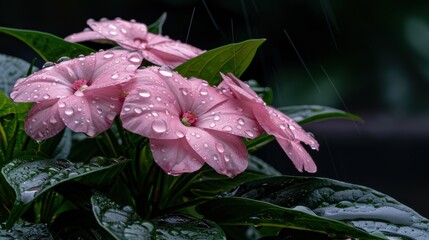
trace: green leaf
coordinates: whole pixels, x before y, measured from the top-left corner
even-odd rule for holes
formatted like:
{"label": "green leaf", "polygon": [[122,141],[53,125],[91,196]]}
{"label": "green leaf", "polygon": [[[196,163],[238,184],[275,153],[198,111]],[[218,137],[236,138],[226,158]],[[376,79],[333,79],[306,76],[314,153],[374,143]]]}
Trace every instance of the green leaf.
{"label": "green leaf", "polygon": [[281,173],[261,159],[258,158],[258,157],[251,155],[248,156],[249,162],[248,166],[246,170],[247,171],[252,171],[250,172],[260,173],[269,176],[279,176],[282,174]]}
{"label": "green leaf", "polygon": [[241,197],[259,200],[287,208],[303,209],[311,213],[322,217],[341,221],[355,227],[363,229],[370,233],[377,234],[383,234],[389,237],[393,237],[418,240],[429,239],[429,220],[421,216],[411,209],[386,195],[369,188],[361,186],[323,178],[282,176],[257,180],[243,184],[223,195],[229,197]]}
{"label": "green leaf", "polygon": [[96,194],[90,199],[93,207],[93,212],[99,224],[115,238],[119,240],[136,239],[155,239],[155,227],[151,222],[143,220],[140,217],[130,206],[121,206],[108,198],[100,194]]}
{"label": "green leaf", "polygon": [[101,171],[110,169],[126,162],[124,159],[107,159],[100,157],[95,157],[88,163],[81,163],[83,162],[74,163],[67,160],[59,160],[52,159],[32,161],[20,159],[16,159],[6,165],[2,169],[2,174],[15,191],[17,198],[8,221],[9,225],[13,223],[26,209],[32,201],[46,191],[63,182],[78,178]]}
{"label": "green leaf", "polygon": [[16,29],[0,27],[0,32],[10,35],[22,41],[32,48],[36,52],[46,61],[56,62],[60,57],[66,56],[72,58],[78,57],[80,54],[87,55],[94,51],[94,50],[79,44],[68,42],[58,37],[51,34],[37,31]]}
{"label": "green leaf", "polygon": [[[302,125],[311,122],[329,119],[335,119],[340,118],[352,120],[362,121],[363,120],[359,117],[350,113],[344,112],[344,111],[329,107],[316,105],[302,105],[296,106],[281,107],[277,109],[290,117],[298,123]],[[246,142],[246,147],[249,152],[253,152],[261,148],[275,139],[273,136],[264,133],[259,136],[253,139]]]}
{"label": "green leaf", "polygon": [[349,113],[333,108],[324,106],[314,105],[301,105],[299,106],[295,106],[281,107],[277,110],[281,111],[293,119],[300,124],[304,124],[312,122],[317,121],[328,119],[340,118],[352,120],[363,121],[359,116]]}
{"label": "green leaf", "polygon": [[[10,93],[16,81],[21,78],[26,77],[31,64],[19,58],[14,57],[2,54],[0,54],[0,91],[6,94]],[[36,70],[36,67],[31,67]]]}
{"label": "green leaf", "polygon": [[0,228],[0,239],[18,239],[35,240],[44,239],[48,240],[53,239],[53,238],[45,224],[37,224],[26,222],[19,222],[14,225],[10,230],[1,230]]}
{"label": "green leaf", "polygon": [[236,77],[240,77],[241,75],[247,68],[251,62],[255,54],[257,49],[266,39],[255,39],[253,40],[249,40],[238,43],[231,44],[210,50],[196,57],[191,59],[175,68],[181,75],[189,78],[194,77],[200,78],[206,80],[211,85],[217,85],[221,80],[220,72],[225,73],[232,72]]}
{"label": "green leaf", "polygon": [[230,226],[266,226],[284,228],[301,229],[314,232],[324,233],[336,238],[346,238],[352,236],[362,239],[374,240],[375,239],[382,239],[357,228],[352,227],[344,223],[338,221],[326,219],[315,215],[298,210],[282,207],[269,203],[246,198],[234,197],[224,197],[211,200],[201,205],[197,208],[199,212],[209,219],[221,225]]}
{"label": "green leaf", "polygon": [[156,226],[156,239],[181,240],[195,239],[216,240],[226,239],[225,235],[220,227],[212,221],[192,218],[180,215],[172,215],[170,216],[165,216],[154,219],[153,221]]}
{"label": "green leaf", "polygon": [[158,34],[162,34],[162,28],[165,21],[167,17],[167,13],[165,11],[155,22],[148,26],[148,31],[152,33]]}

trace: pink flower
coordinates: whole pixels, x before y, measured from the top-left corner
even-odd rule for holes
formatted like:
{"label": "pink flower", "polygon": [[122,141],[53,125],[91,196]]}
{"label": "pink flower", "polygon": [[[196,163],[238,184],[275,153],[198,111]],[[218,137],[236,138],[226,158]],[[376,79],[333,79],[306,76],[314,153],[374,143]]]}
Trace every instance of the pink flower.
{"label": "pink flower", "polygon": [[187,172],[194,172],[207,163],[219,173],[232,177],[244,171],[247,166],[247,151],[240,137],[253,138],[259,135],[262,130],[254,119],[252,115],[244,112],[235,100],[225,95],[217,89],[210,86],[204,81],[197,79],[188,80],[167,68],[150,67],[142,70],[137,70],[135,81],[131,81],[123,88],[129,90],[129,94],[125,100],[121,115],[124,127],[133,132],[150,138],[151,147],[154,159],[159,166],[166,172],[173,175],[177,175]]}
{"label": "pink flower", "polygon": [[318,149],[319,146],[316,140],[307,133],[292,119],[281,112],[271,107],[265,105],[263,101],[248,85],[236,78],[233,74],[230,73],[226,75],[222,74],[223,82],[218,86],[221,88],[226,88],[230,90],[234,98],[240,100],[248,111],[253,112],[254,116],[265,131],[267,133],[274,136],[282,148],[292,161],[296,168],[300,171],[304,170],[312,173],[317,171],[317,167],[311,157],[302,146],[300,142],[310,145],[312,149]]}
{"label": "pink flower", "polygon": [[170,38],[148,32],[146,25],[141,23],[125,21],[117,17],[115,20],[102,20],[98,22],[90,19],[86,22],[93,30],[85,31],[71,35],[65,38],[67,41],[78,42],[92,40],[110,40],[125,48],[133,50],[140,50],[142,53],[144,58],[153,63],[160,65],[165,65],[173,68],[190,59],[199,55],[204,52],[204,51],[187,44],[172,40]]}
{"label": "pink flower", "polygon": [[57,134],[66,126],[76,132],[83,132],[90,136],[94,136],[110,127],[115,117],[121,110],[123,98],[121,84],[127,82],[140,64],[142,59],[138,53],[132,53],[122,50],[115,50],[96,53],[88,56],[84,56],[57,64],[43,69],[16,83],[11,93],[11,98],[18,102],[36,102],[29,112],[25,124],[25,130],[30,137],[36,140],[44,140]]}

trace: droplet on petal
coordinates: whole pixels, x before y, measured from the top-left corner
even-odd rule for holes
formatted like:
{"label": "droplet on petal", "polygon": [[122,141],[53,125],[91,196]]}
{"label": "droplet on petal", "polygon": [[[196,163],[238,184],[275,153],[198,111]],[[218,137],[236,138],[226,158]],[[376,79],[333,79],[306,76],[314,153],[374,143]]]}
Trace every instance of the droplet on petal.
{"label": "droplet on petal", "polygon": [[144,90],[140,92],[139,91],[139,96],[146,98],[150,97],[151,96],[150,92]]}
{"label": "droplet on petal", "polygon": [[64,112],[65,114],[69,116],[73,115],[74,111],[71,107],[67,107]]}
{"label": "droplet on petal", "polygon": [[208,94],[208,93],[207,89],[204,89],[204,88],[200,90],[200,94],[204,96]]}
{"label": "droplet on petal", "polygon": [[244,119],[240,118],[239,117],[238,122],[240,125],[244,125],[245,123]]}
{"label": "droplet on petal", "polygon": [[165,121],[161,119],[157,119],[155,120],[154,120],[152,124],[152,128],[155,132],[159,133],[163,133],[167,131],[167,125]]}
{"label": "droplet on petal", "polygon": [[180,138],[183,138],[184,137],[184,133],[183,132],[178,130],[177,132],[176,130],[176,136]]}
{"label": "droplet on petal", "polygon": [[249,137],[253,137],[254,135],[252,131],[248,130],[245,131],[245,132]]}
{"label": "droplet on petal", "polygon": [[228,132],[232,131],[233,128],[231,126],[227,125],[222,128],[222,129]]}
{"label": "droplet on petal", "polygon": [[218,152],[223,153],[225,150],[224,145],[221,143],[216,143],[215,146]]}
{"label": "droplet on petal", "polygon": [[159,71],[160,74],[167,77],[172,77],[173,75],[173,73],[169,67],[165,66],[161,66],[158,71]]}
{"label": "droplet on petal", "polygon": [[106,59],[112,58],[114,55],[114,53],[112,52],[106,52],[103,57]]}

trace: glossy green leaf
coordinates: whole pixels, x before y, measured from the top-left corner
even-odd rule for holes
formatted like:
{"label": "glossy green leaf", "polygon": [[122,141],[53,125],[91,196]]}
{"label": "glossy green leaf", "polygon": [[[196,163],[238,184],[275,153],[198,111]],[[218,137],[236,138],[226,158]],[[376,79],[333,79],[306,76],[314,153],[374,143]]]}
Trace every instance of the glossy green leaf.
{"label": "glossy green leaf", "polygon": [[220,227],[212,221],[192,218],[180,215],[172,215],[170,216],[165,216],[154,219],[153,221],[156,226],[156,239],[165,240],[183,240],[194,239],[215,240],[219,240],[226,239],[225,235]]}
{"label": "glossy green leaf", "polygon": [[22,41],[28,45],[46,61],[56,62],[60,57],[66,56],[72,58],[78,57],[80,54],[87,55],[94,51],[94,50],[79,44],[68,42],[58,37],[51,34],[46,33],[37,31],[16,29],[0,27],[0,32],[10,35]]}
{"label": "glossy green leaf", "polygon": [[196,57],[191,59],[175,68],[181,75],[189,78],[194,77],[200,78],[206,80],[211,85],[217,85],[221,80],[220,72],[226,73],[230,72],[239,77],[247,68],[251,62],[258,48],[266,39],[255,39],[253,40],[249,40],[238,43],[231,44],[210,50]]}
{"label": "glossy green leaf", "polygon": [[[30,68],[31,64],[19,58],[14,57],[3,54],[0,54],[0,91],[6,94],[10,93],[16,81],[20,78],[27,76],[27,73]],[[32,70],[37,70],[37,67],[32,67]]]}
{"label": "glossy green leaf", "polygon": [[349,113],[333,108],[324,106],[316,105],[301,105],[299,106],[293,106],[281,107],[277,109],[281,111],[293,119],[300,124],[304,124],[316,121],[328,119],[332,119],[339,118],[352,120],[363,121],[359,116]]}
{"label": "glossy green leaf", "polygon": [[244,184],[223,195],[229,197],[240,197],[259,200],[283,207],[301,209],[325,218],[341,221],[355,227],[363,229],[371,233],[378,234],[383,234],[388,237],[393,237],[418,240],[429,239],[429,220],[421,216],[406,206],[386,195],[366,187],[323,178],[282,176],[253,181]]}
{"label": "glossy green leaf", "polygon": [[152,33],[158,34],[162,34],[162,28],[165,21],[167,17],[167,13],[165,11],[155,22],[148,26],[148,31]]}
{"label": "glossy green leaf", "polygon": [[113,168],[126,162],[124,159],[108,159],[100,157],[95,157],[88,163],[81,163],[83,162],[74,163],[67,160],[60,159],[56,160],[52,159],[31,161],[31,160],[16,159],[4,166],[1,171],[4,177],[14,190],[17,198],[8,221],[9,225],[13,223],[26,209],[32,201],[46,191],[63,182],[78,178],[101,171]]}
{"label": "glossy green leaf", "polygon": [[9,230],[1,230],[0,228],[0,239],[17,239],[34,240],[38,240],[42,239],[47,240],[54,239],[51,234],[48,230],[47,225],[43,224],[37,224],[26,222],[18,222]]}
{"label": "glossy green leaf", "polygon": [[93,212],[99,224],[115,238],[119,240],[136,239],[155,239],[155,228],[153,223],[141,219],[139,215],[129,206],[121,206],[108,198],[100,194],[96,194],[90,199],[93,207]]}
{"label": "glossy green leaf", "polygon": [[246,170],[248,173],[249,171],[251,172],[260,173],[269,176],[279,176],[282,174],[270,165],[261,159],[253,155],[249,155],[248,158],[249,159],[248,166]]}
{"label": "glossy green leaf", "polygon": [[282,207],[269,203],[246,198],[236,197],[224,197],[211,200],[201,205],[196,209],[206,217],[223,226],[266,226],[284,228],[300,229],[327,234],[336,238],[345,238],[352,236],[362,239],[371,240],[381,239],[364,231],[350,226],[341,222],[320,217],[306,212],[299,209],[293,209]]}
{"label": "glossy green leaf", "polygon": [[[331,119],[337,119],[339,118],[360,121],[363,119],[353,114],[345,112],[344,111],[329,107],[316,105],[301,105],[299,106],[291,106],[278,108],[278,110],[284,113],[300,124],[304,124],[316,121]],[[261,148],[275,139],[273,136],[264,133],[257,137],[253,139],[246,142],[246,147],[249,152],[253,152]]]}

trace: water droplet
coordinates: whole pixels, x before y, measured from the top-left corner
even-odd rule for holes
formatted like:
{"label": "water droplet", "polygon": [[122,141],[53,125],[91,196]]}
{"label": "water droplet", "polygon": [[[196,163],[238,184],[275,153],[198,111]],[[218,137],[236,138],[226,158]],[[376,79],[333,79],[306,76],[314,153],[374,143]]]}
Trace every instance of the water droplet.
{"label": "water droplet", "polygon": [[59,108],[64,108],[65,107],[65,103],[61,102],[58,104]]}
{"label": "water droplet", "polygon": [[173,73],[169,67],[165,66],[161,66],[158,71],[159,71],[160,74],[167,77],[172,77],[173,75]]}
{"label": "water droplet", "polygon": [[106,59],[112,58],[114,55],[114,53],[112,52],[106,52],[103,57]]}
{"label": "water droplet", "polygon": [[215,121],[219,121],[220,120],[220,116],[216,115],[214,118]]}
{"label": "water droplet", "polygon": [[183,138],[184,137],[184,133],[183,132],[178,130],[177,132],[176,130],[176,136],[180,138]]}
{"label": "water droplet", "polygon": [[53,67],[55,64],[52,62],[46,62],[42,67],[43,69]]}
{"label": "water droplet", "polygon": [[60,57],[57,61],[57,63],[66,62],[64,61],[68,61],[71,59],[69,57],[63,56],[64,57]]}
{"label": "water droplet", "polygon": [[186,96],[189,94],[189,89],[185,88],[182,88],[180,89],[183,95]]}
{"label": "water droplet", "polygon": [[119,74],[117,73],[113,73],[111,77],[113,79],[117,79],[119,76]]}
{"label": "water droplet", "polygon": [[158,101],[161,101],[162,100],[161,97],[157,96],[159,97],[156,97],[157,102]]}
{"label": "water droplet", "polygon": [[200,94],[204,96],[208,94],[208,93],[207,89],[204,89],[204,88],[200,90]]}
{"label": "water droplet", "polygon": [[70,107],[69,107],[65,109],[64,113],[69,116],[71,116],[74,112],[74,110]]}
{"label": "water droplet", "polygon": [[144,90],[140,92],[139,91],[139,96],[146,98],[150,97],[151,96],[150,92]]}
{"label": "water droplet", "polygon": [[140,114],[142,113],[142,109],[139,107],[135,107],[134,110],[135,113]]}
{"label": "water droplet", "polygon": [[221,143],[216,143],[215,146],[217,150],[219,153],[223,153],[225,150],[224,145]]}
{"label": "water droplet", "polygon": [[157,119],[155,120],[154,120],[152,124],[152,128],[155,132],[159,133],[163,133],[167,131],[167,125],[165,121],[161,119]]}
{"label": "water droplet", "polygon": [[134,63],[139,63],[141,60],[139,57],[135,56],[131,57],[130,56],[129,60]]}
{"label": "water droplet", "polygon": [[123,110],[126,112],[130,111],[132,109],[128,106],[124,106]]}
{"label": "water droplet", "polygon": [[207,145],[209,144],[205,143],[202,145],[206,148],[209,146]]}
{"label": "water droplet", "polygon": [[83,92],[78,90],[78,91],[75,92],[74,95],[79,97],[83,97],[84,95],[84,93]]}
{"label": "water droplet", "polygon": [[289,129],[291,130],[295,130],[295,127],[291,125],[289,125]]}
{"label": "water droplet", "polygon": [[108,118],[106,119],[113,120],[114,120],[116,116],[116,113],[114,112],[109,112],[106,117]]}
{"label": "water droplet", "polygon": [[57,120],[53,117],[51,118],[50,118],[49,122],[53,124],[57,123]]}
{"label": "water droplet", "polygon": [[228,125],[227,125],[222,128],[223,130],[228,132],[231,131],[232,131],[232,127]]}
{"label": "water droplet", "polygon": [[286,126],[284,124],[280,124],[279,126],[282,130],[286,129]]}
{"label": "water droplet", "polygon": [[252,131],[248,130],[245,131],[245,132],[249,137],[253,137],[254,135]]}
{"label": "water droplet", "polygon": [[209,126],[212,128],[214,128],[216,125],[213,121]]}
{"label": "water droplet", "polygon": [[46,93],[43,97],[43,99],[49,99],[50,96],[47,94]]}
{"label": "water droplet", "polygon": [[230,154],[225,153],[224,156],[225,161],[228,162],[232,159],[231,158]]}
{"label": "water droplet", "polygon": [[238,122],[240,125],[244,125],[245,123],[244,119],[240,118],[239,117]]}
{"label": "water droplet", "polygon": [[217,155],[215,155],[217,154],[213,155],[213,159],[214,161],[218,161],[219,159]]}

